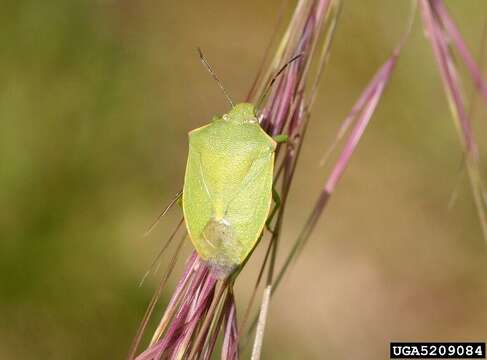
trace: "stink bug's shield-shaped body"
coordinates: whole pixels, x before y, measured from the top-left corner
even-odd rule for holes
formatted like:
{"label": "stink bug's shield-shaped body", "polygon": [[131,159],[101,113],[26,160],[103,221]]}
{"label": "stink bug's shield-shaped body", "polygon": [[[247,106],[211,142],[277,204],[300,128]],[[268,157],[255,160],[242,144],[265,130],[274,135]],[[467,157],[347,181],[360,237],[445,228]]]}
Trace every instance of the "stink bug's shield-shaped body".
{"label": "stink bug's shield-shaped body", "polygon": [[183,190],[183,208],[186,225],[190,238],[200,257],[208,263],[214,276],[224,278],[233,272],[247,257],[255,245],[262,231],[269,213],[272,197],[272,193],[275,141],[264,132],[256,120],[253,104],[242,103],[234,106],[232,110],[221,118],[214,118],[210,124],[189,132],[189,150]]}

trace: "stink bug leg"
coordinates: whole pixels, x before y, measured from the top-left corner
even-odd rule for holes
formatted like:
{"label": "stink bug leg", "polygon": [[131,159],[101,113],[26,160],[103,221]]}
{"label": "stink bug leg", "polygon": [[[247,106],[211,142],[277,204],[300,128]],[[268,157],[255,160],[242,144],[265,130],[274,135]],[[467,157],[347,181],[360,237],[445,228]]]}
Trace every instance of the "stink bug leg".
{"label": "stink bug leg", "polygon": [[275,204],[273,208],[266,221],[266,227],[268,231],[272,233],[274,232],[271,228],[271,224],[274,217],[281,206],[281,199],[279,194],[275,189],[273,186],[272,191],[272,198]]}
{"label": "stink bug leg", "polygon": [[284,134],[278,134],[273,137],[274,141],[279,144],[288,142],[289,138],[288,135]]}

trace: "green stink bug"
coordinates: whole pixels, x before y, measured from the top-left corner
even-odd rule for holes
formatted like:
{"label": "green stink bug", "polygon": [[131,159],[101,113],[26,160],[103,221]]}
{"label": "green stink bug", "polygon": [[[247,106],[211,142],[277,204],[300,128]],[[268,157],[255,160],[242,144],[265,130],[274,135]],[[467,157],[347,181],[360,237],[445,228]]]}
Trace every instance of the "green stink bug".
{"label": "green stink bug", "polygon": [[[278,143],[261,128],[257,119],[255,105],[248,103],[234,104],[199,48],[200,58],[220,87],[232,107],[231,111],[221,117],[215,117],[210,124],[193,130],[189,134],[189,149],[182,196],[182,203],[184,218],[189,236],[199,256],[209,264],[212,274],[221,280],[229,275],[244,262],[256,244],[268,219],[273,195],[273,176],[275,152]],[[260,104],[277,77],[291,62],[299,58],[299,54],[286,63],[273,77],[258,103]],[[277,142],[281,142],[280,137],[276,137]]]}
{"label": "green stink bug", "polygon": [[276,142],[262,130],[256,119],[254,105],[247,103],[242,103],[234,106],[228,114],[214,118],[210,124],[189,132],[189,150],[182,199],[184,216],[188,232],[193,244],[201,258],[208,262],[213,274],[220,279],[226,277],[245,260],[255,245],[263,229],[271,206],[274,159],[274,152],[276,148]]}

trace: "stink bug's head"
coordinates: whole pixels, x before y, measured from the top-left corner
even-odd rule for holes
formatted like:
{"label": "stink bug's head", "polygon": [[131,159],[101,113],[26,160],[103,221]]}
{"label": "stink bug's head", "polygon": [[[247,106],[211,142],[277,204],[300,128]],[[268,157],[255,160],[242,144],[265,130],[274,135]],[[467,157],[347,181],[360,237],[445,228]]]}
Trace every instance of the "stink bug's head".
{"label": "stink bug's head", "polygon": [[238,123],[257,123],[257,119],[255,105],[248,103],[240,103],[235,105],[225,88],[213,70],[203,54],[200,48],[197,48],[199,55],[202,62],[210,73],[221,89],[227,100],[232,107],[231,111],[227,114],[223,115],[222,119]]}
{"label": "stink bug's head", "polygon": [[240,103],[235,105],[227,115],[228,120],[237,122],[242,123],[253,123],[258,122],[255,113],[255,108],[253,104],[249,103]]}

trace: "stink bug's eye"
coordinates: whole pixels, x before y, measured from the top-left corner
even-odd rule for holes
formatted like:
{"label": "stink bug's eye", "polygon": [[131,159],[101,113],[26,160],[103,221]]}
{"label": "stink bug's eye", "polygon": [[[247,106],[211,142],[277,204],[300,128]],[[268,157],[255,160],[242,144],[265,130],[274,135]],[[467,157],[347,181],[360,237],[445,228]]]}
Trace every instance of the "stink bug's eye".
{"label": "stink bug's eye", "polygon": [[255,108],[253,104],[247,103],[241,103],[234,106],[228,114],[231,120],[240,123],[256,123],[257,119],[255,115]]}

